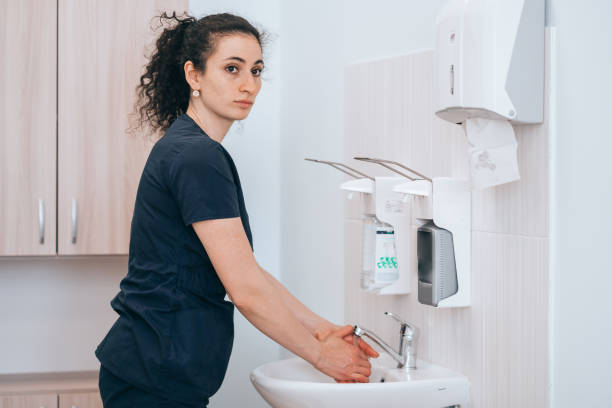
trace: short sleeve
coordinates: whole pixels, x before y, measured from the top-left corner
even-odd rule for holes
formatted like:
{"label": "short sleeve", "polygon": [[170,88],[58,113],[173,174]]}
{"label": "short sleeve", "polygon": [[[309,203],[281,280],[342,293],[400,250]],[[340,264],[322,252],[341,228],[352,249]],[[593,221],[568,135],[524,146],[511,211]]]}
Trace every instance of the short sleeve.
{"label": "short sleeve", "polygon": [[169,166],[169,176],[168,180],[170,189],[177,203],[185,226],[202,220],[239,217],[240,215],[237,189],[229,162],[220,146],[202,143],[198,143],[184,148],[172,161]]}

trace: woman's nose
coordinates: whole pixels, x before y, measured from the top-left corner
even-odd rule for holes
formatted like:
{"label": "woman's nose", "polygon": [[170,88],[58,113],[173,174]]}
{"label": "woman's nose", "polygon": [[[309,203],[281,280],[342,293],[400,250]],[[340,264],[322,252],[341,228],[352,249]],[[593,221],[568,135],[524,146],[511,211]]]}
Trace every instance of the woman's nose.
{"label": "woman's nose", "polygon": [[255,92],[257,87],[256,79],[249,71],[249,73],[245,75],[245,76],[241,82],[241,85],[239,90],[242,92],[254,93]]}

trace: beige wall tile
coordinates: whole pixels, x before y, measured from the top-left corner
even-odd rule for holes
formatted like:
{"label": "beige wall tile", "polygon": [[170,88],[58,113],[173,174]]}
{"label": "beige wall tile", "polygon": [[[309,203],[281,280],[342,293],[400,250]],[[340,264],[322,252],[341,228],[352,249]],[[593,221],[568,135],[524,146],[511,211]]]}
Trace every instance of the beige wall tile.
{"label": "beige wall tile", "polygon": [[521,177],[518,181],[479,191],[474,191],[472,195],[473,200],[473,230],[542,237],[548,237],[548,147],[547,124],[531,125],[514,126],[516,136],[518,144],[518,160]]}
{"label": "beige wall tile", "polygon": [[[345,215],[345,313],[348,322],[360,324],[375,331],[391,344],[397,344],[398,326],[381,314],[387,310],[395,312],[420,328],[419,358],[450,367],[467,375],[471,382],[472,407],[545,407],[548,402],[548,352],[547,348],[548,284],[548,223],[547,124],[517,127],[521,181],[473,194],[472,277],[472,300],[470,308],[438,309],[419,304],[416,293],[400,296],[383,296],[366,293],[359,288],[361,225],[358,201],[347,205]],[[433,115],[431,107],[431,81],[432,55],[430,50],[410,55],[349,66],[346,71],[346,113],[346,119],[345,160],[361,155],[395,160],[433,177],[442,176],[469,177],[466,139],[460,126],[442,121]],[[374,175],[389,175],[382,167],[352,161],[356,166]],[[416,263],[416,239],[411,249],[412,261]],[[413,208],[426,213],[426,206],[417,202]],[[416,288],[417,277],[414,273],[412,287]],[[413,223],[413,237],[418,225]]]}

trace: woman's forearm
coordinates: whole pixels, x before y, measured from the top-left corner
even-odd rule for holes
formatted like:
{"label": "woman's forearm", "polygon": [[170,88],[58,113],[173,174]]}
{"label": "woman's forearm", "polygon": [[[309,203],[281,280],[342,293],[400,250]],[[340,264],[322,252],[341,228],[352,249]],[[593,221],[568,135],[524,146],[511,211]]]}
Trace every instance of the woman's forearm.
{"label": "woman's forearm", "polygon": [[257,284],[252,286],[247,290],[243,290],[239,296],[234,295],[233,301],[241,313],[257,328],[282,346],[313,364],[316,364],[320,353],[320,343],[291,310],[287,306],[285,302],[278,296],[278,290],[269,279],[264,277],[267,273],[263,270],[254,272],[252,274],[263,273],[262,279]]}
{"label": "woman's forearm", "polygon": [[272,275],[260,266],[258,265],[264,275],[280,296],[283,302],[291,311],[295,316],[309,331],[313,335],[322,330],[331,330],[336,328],[337,326],[315,313],[307,307],[296,298]]}

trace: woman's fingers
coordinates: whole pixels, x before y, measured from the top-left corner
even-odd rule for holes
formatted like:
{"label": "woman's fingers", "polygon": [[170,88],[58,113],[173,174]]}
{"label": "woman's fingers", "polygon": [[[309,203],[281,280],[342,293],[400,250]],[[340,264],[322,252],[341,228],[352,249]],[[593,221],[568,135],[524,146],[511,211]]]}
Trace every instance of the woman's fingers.
{"label": "woman's fingers", "polygon": [[[357,343],[356,345],[369,357],[373,357],[375,358],[379,357],[379,353],[374,350],[367,342],[362,339],[360,339]],[[344,340],[352,344],[355,344],[355,340],[356,336],[352,335],[344,336]]]}
{"label": "woman's fingers", "polygon": [[361,359],[357,361],[356,364],[358,367],[362,367],[370,369],[371,367],[371,363],[366,359]]}
{"label": "woman's fingers", "polygon": [[355,373],[356,373],[360,374],[369,378],[369,377],[371,374],[371,369],[370,367],[360,366],[362,365],[355,367]]}
{"label": "woman's fingers", "polygon": [[375,358],[379,357],[379,353],[374,350],[368,343],[362,340],[359,344],[359,348],[367,355],[370,357],[374,357]]}
{"label": "woman's fingers", "polygon": [[358,373],[355,373],[350,376],[357,382],[366,383],[370,382],[369,381],[369,378],[363,375]]}
{"label": "woman's fingers", "polygon": [[337,330],[331,334],[332,336],[336,337],[343,338],[349,335],[352,335],[353,331],[353,326],[347,325],[346,326],[342,326]]}
{"label": "woman's fingers", "polygon": [[326,374],[338,380],[355,380],[359,382],[365,382],[370,373],[370,364],[365,353],[356,346],[346,342],[343,338],[352,330],[351,326],[347,326],[339,329],[322,342],[321,355],[315,367]]}

